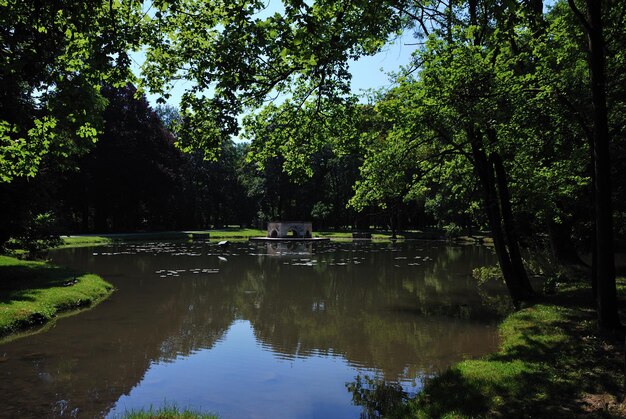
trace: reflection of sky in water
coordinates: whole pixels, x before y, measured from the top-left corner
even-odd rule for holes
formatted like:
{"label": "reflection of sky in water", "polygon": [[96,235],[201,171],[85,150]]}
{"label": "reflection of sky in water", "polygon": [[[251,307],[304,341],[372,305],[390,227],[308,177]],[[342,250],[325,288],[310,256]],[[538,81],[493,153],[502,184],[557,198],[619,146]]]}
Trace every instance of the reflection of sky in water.
{"label": "reflection of sky in water", "polygon": [[[109,413],[109,417],[146,406],[159,406],[166,400],[175,400],[177,405],[204,411],[211,410],[218,413],[221,418],[249,418],[358,417],[361,408],[351,405],[351,394],[346,390],[345,383],[353,381],[357,372],[375,375],[373,371],[365,369],[356,370],[339,356],[314,356],[285,358],[260,347],[249,321],[237,321],[232,324],[223,340],[209,350],[201,350],[187,357],[180,357],[173,362],[157,363],[152,364],[141,382],[127,395],[121,397],[113,410]],[[231,388],[240,390],[224,393],[223,388]],[[250,394],[254,395],[255,403],[250,403]],[[405,386],[407,391],[415,391],[414,387]],[[185,385],[191,382],[192,386]]]}
{"label": "reflection of sky in water", "polygon": [[391,244],[371,242],[273,246],[241,242],[223,248],[214,243],[178,243],[143,243],[63,250],[50,254],[56,263],[100,274],[117,288],[113,296],[92,310],[60,321],[50,331],[1,346],[7,361],[0,363],[0,391],[5,401],[1,415],[24,418],[66,414],[73,411],[84,417],[120,414],[129,409],[159,407],[166,403],[217,413],[221,418],[260,417],[358,417],[362,408],[354,406],[346,386],[358,376],[400,381],[406,392],[418,392],[422,378],[464,358],[478,356],[493,350],[497,344],[493,303],[506,292],[502,286],[478,291],[470,270],[496,261],[488,248],[417,242]]}

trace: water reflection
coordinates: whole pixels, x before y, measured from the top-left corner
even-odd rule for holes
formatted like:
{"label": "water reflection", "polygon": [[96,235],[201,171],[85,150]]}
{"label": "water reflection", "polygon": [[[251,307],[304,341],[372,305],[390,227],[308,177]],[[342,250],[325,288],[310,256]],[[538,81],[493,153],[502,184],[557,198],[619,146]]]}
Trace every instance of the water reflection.
{"label": "water reflection", "polygon": [[313,244],[310,242],[286,241],[288,242],[269,242],[265,244],[266,250],[266,255],[279,256],[306,255],[312,254],[313,250]]}
{"label": "water reflection", "polygon": [[461,359],[492,351],[496,343],[493,310],[486,306],[470,275],[472,268],[494,262],[488,249],[473,246],[455,247],[422,243],[383,243],[361,242],[295,245],[236,243],[225,249],[211,243],[156,243],[64,250],[53,253],[55,262],[102,275],[119,289],[112,297],[93,310],[61,321],[51,331],[1,346],[0,384],[5,416],[31,417],[76,415],[88,417],[124,412],[124,408],[158,405],[165,399],[180,405],[218,412],[223,417],[265,417],[358,416],[360,408],[353,405],[344,384],[363,371],[380,379],[397,382],[410,392],[419,390],[421,379]]}
{"label": "water reflection", "polygon": [[383,380],[375,377],[373,378],[366,375],[358,375],[353,382],[345,384],[352,397],[353,403],[363,407],[361,417],[370,418],[375,418],[388,417],[394,415],[398,416],[398,408],[409,396],[400,384],[396,382]]}

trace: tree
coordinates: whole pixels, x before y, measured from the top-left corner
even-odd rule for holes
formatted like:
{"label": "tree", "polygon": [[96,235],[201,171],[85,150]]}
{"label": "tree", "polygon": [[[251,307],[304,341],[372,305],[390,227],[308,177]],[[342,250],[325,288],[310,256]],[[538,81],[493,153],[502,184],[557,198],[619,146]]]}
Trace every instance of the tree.
{"label": "tree", "polygon": [[236,144],[229,140],[224,140],[220,150],[221,159],[214,161],[205,159],[202,151],[183,155],[185,162],[181,168],[182,187],[180,216],[184,221],[185,228],[221,228],[230,224],[250,224],[256,214],[256,209],[260,204],[250,192],[244,179],[247,145],[243,143]]}
{"label": "tree", "polygon": [[0,248],[13,236],[22,236],[37,219],[49,219],[42,216],[50,210],[50,179],[36,179],[56,175],[75,167],[76,159],[90,150],[102,125],[101,113],[106,104],[99,90],[103,82],[118,83],[130,77],[128,51],[139,37],[134,25],[140,17],[139,3],[90,0],[80,2],[39,0],[33,1],[9,0],[0,3],[0,204],[0,215],[4,221],[0,226]]}
{"label": "tree", "polygon": [[289,93],[295,104],[301,104],[313,95],[334,100],[347,94],[350,77],[347,61],[365,54],[375,53],[384,45],[389,34],[400,28],[402,18],[390,3],[361,0],[349,3],[338,1],[308,4],[299,0],[283,2],[284,11],[264,18],[258,16],[266,5],[259,1],[242,0],[228,3],[192,1],[170,7],[167,2],[158,3],[159,9],[151,20],[146,20],[146,61],[143,68],[143,83],[145,87],[166,97],[174,80],[182,78],[195,82],[181,100],[181,113],[188,122],[189,129],[182,130],[179,140],[184,146],[205,150],[210,156],[218,149],[223,135],[238,133],[236,116],[243,110],[261,106],[267,98],[280,93]]}
{"label": "tree", "polygon": [[[508,119],[506,88],[512,83],[500,74],[508,72],[506,52],[489,46],[496,41],[496,33],[488,22],[498,13],[498,9],[482,9],[479,15],[476,3],[469,2],[470,20],[466,29],[456,29],[442,37],[432,35],[420,57],[422,66],[421,83],[405,83],[406,88],[396,93],[396,102],[403,105],[387,107],[393,108],[371,133],[370,139],[365,142],[368,156],[362,168],[363,179],[357,186],[357,195],[354,204],[373,203],[392,208],[392,227],[395,231],[397,207],[410,190],[413,195],[421,195],[421,178],[429,169],[425,161],[442,161],[448,155],[464,155],[473,166],[480,182],[485,210],[505,279],[514,300],[521,301],[531,297],[533,292],[523,265],[513,218],[507,175],[501,154],[498,126]],[[332,137],[341,138],[342,134],[318,134],[321,130],[308,129],[314,133],[308,140],[300,127],[315,119],[309,117],[303,125],[300,117],[297,128],[282,129],[285,138],[272,134],[275,144],[280,144],[288,164],[303,165],[291,155],[301,156],[307,152],[306,147],[315,147],[320,135],[330,142]],[[337,116],[332,101],[319,98],[308,106],[322,115],[318,108]],[[280,116],[287,121],[281,125],[290,127],[287,109]],[[386,103],[393,104],[393,99],[388,98]],[[333,118],[334,123],[343,119]],[[353,124],[352,131],[359,131]],[[350,137],[349,130],[343,137]],[[277,126],[271,126],[272,133]]]}
{"label": "tree", "polygon": [[606,89],[606,62],[605,51],[607,46],[604,39],[603,1],[585,0],[587,16],[583,15],[573,0],[568,0],[569,5],[584,27],[588,41],[588,61],[592,107],[593,132],[592,141],[593,192],[595,227],[595,248],[596,262],[594,268],[594,277],[599,324],[601,328],[614,329],[622,327],[618,315],[614,249],[610,146]]}
{"label": "tree", "polygon": [[179,168],[183,163],[182,153],[174,147],[174,138],[165,128],[144,97],[136,98],[137,91],[131,84],[123,88],[106,87],[101,90],[109,103],[103,114],[105,121],[103,130],[93,151],[80,160],[78,170],[70,175],[68,181],[64,183],[63,200],[69,207],[84,230],[94,230],[98,232],[172,228],[176,226],[174,214],[178,213],[177,198],[180,182]]}
{"label": "tree", "polygon": [[[307,4],[299,1],[285,2],[285,12],[262,19],[255,16],[260,5],[253,2],[242,2],[237,9],[217,6],[202,8],[192,2],[186,11],[163,8],[154,16],[165,35],[164,39],[150,38],[144,83],[160,92],[165,92],[167,81],[177,77],[192,78],[197,84],[182,99],[182,112],[196,131],[188,131],[179,140],[194,147],[215,144],[220,134],[237,132],[234,116],[246,107],[257,106],[270,94],[289,91],[292,96],[288,101],[297,109],[309,105],[319,112],[323,107],[332,109],[346,93],[349,76],[346,70],[347,60],[378,51],[390,35],[403,27],[418,27],[425,33],[432,31],[432,36],[457,42],[461,52],[477,53],[479,47],[490,47],[493,20],[515,17],[515,11],[508,11],[488,2],[481,8],[476,0],[460,5],[438,1],[426,6],[405,2],[335,2]],[[472,146],[474,163],[483,187],[485,202],[505,276],[515,300],[526,299],[532,292],[523,267],[512,220],[504,165],[500,155],[483,149],[483,142],[497,134],[489,124],[478,126],[472,121],[463,128]],[[455,38],[456,25],[465,25],[468,39]],[[216,82],[212,98],[198,97],[196,93],[207,89]],[[475,51],[463,50],[463,42],[473,43]],[[291,152],[315,142],[305,142],[290,148]],[[421,19],[415,10],[430,15]],[[202,54],[194,53],[202,45]],[[442,17],[442,21],[434,20],[433,16]],[[286,158],[287,164],[296,159]],[[192,135],[200,130],[201,135]]]}
{"label": "tree", "polygon": [[[517,158],[526,158],[525,164],[532,168],[531,156],[540,156],[540,140],[525,148],[523,142],[537,135],[551,135],[565,132],[562,126],[584,118],[576,108],[581,99],[568,97],[548,75],[551,66],[542,54],[560,33],[553,33],[540,1],[504,2],[470,0],[461,2],[434,1],[425,3],[397,1],[316,2],[286,1],[283,13],[260,18],[261,4],[244,1],[236,5],[203,7],[191,1],[186,10],[161,7],[154,20],[166,33],[165,39],[149,38],[145,85],[165,94],[168,81],[181,77],[193,80],[197,83],[183,99],[183,112],[191,123],[179,140],[190,147],[204,147],[216,144],[220,136],[239,131],[234,116],[243,110],[258,107],[268,98],[284,94],[293,109],[313,108],[318,113],[346,103],[348,76],[346,69],[347,60],[378,51],[390,36],[404,29],[415,30],[426,45],[415,60],[421,68],[415,97],[406,100],[417,108],[415,120],[427,123],[412,133],[438,140],[436,154],[422,148],[427,157],[446,151],[466,158],[474,170],[482,196],[484,212],[494,236],[502,268],[514,299],[522,300],[531,296],[532,291],[523,267],[519,243],[519,222],[516,218],[516,206],[521,207],[515,191],[523,184],[522,171],[516,169]],[[552,171],[546,158],[544,175],[559,185],[576,188],[585,182],[579,170],[562,178],[568,166]],[[570,107],[570,115],[542,129],[540,118],[529,116],[542,110],[539,104],[542,98],[548,98],[558,111],[559,118],[566,115],[562,108]],[[578,131],[572,135],[559,136],[557,147],[546,147],[549,157],[556,156],[572,142],[572,168],[579,162]],[[564,211],[556,200],[551,200],[541,220],[559,219]],[[291,150],[310,151],[310,145],[282,138]],[[577,52],[559,51],[557,63],[562,57],[569,61]],[[554,15],[558,25],[565,18]],[[453,160],[443,158],[445,165]],[[553,99],[561,100],[560,108]]]}
{"label": "tree", "polygon": [[0,146],[0,182],[9,182],[19,176],[34,177],[38,171],[44,157],[51,152],[56,158],[66,158],[70,155],[86,151],[96,136],[97,116],[102,107],[98,91],[103,79],[112,84],[130,77],[128,50],[138,35],[130,26],[139,18],[136,4],[91,0],[82,2],[41,0],[30,2],[11,0],[2,3],[0,13]]}
{"label": "tree", "polygon": [[354,188],[355,192],[349,204],[358,210],[363,210],[369,206],[375,207],[387,212],[393,238],[396,237],[399,221],[399,212],[406,202],[421,196],[415,185],[420,175],[419,162],[423,160],[428,151],[423,147],[418,147],[405,137],[406,131],[400,133],[394,129],[395,120],[384,110],[390,110],[391,105],[385,109],[381,109],[386,104],[393,103],[398,97],[390,93],[386,98],[390,102],[380,101],[375,108],[363,108],[361,112],[364,120],[358,123],[356,131],[362,131],[359,144],[362,148],[363,162],[360,168],[360,178],[355,183]]}
{"label": "tree", "polygon": [[171,133],[175,135],[181,124],[182,120],[178,108],[168,104],[163,105],[157,105],[154,110],[166,129]]}
{"label": "tree", "polygon": [[[316,225],[325,224],[332,219],[335,227],[358,224],[355,209],[347,207],[363,156],[363,151],[359,146],[358,132],[361,122],[367,118],[367,108],[348,101],[327,103],[324,99],[317,102],[306,103],[299,107],[287,101],[279,106],[271,105],[264,108],[257,114],[250,115],[244,119],[243,137],[251,141],[249,157],[262,171],[279,169],[285,173],[271,175],[266,172],[266,182],[271,182],[270,175],[278,178],[288,175],[291,179],[291,189],[296,187],[301,190],[296,194],[289,192],[290,196],[296,197],[299,204],[298,218],[313,218],[317,221]],[[287,208],[280,208],[273,216],[286,216],[283,211]],[[280,197],[279,202],[284,202],[287,197]],[[359,212],[364,208],[355,208]]]}

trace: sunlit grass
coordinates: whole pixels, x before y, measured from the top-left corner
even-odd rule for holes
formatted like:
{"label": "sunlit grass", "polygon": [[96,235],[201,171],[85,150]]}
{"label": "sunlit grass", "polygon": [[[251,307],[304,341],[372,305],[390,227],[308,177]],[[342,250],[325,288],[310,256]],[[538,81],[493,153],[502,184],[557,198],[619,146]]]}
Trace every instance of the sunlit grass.
{"label": "sunlit grass", "polygon": [[186,409],[180,409],[175,405],[167,405],[157,409],[151,407],[147,410],[133,410],[125,412],[122,416],[123,419],[216,419],[219,417],[213,414],[204,413],[185,408]]}
{"label": "sunlit grass", "polygon": [[74,271],[42,262],[25,261],[6,256],[0,256],[0,337],[47,323],[61,312],[94,305],[109,295],[114,287],[96,275],[78,273]]}
{"label": "sunlit grass", "polygon": [[250,229],[237,229],[211,230],[185,231],[151,232],[131,233],[121,233],[94,235],[66,236],[62,237],[63,243],[59,248],[81,247],[103,245],[119,242],[136,241],[177,240],[210,239],[227,239],[246,238],[257,236],[266,236],[266,230]]}
{"label": "sunlit grass", "polygon": [[[263,237],[267,236],[267,230],[263,229],[232,227],[226,227],[222,229],[210,230],[156,232],[122,233],[93,235],[63,236],[61,248],[91,246],[108,244],[118,242],[148,240],[181,240],[204,239],[216,240],[231,239],[248,239],[252,237]],[[443,237],[442,232],[434,231],[407,230],[397,232],[396,239],[439,239]],[[314,231],[313,237],[321,237],[339,240],[353,240],[353,230],[345,230],[330,230]],[[372,230],[371,238],[375,240],[390,240],[392,236],[391,232],[386,230]],[[474,240],[474,238],[463,237],[464,241]],[[486,238],[485,243],[490,242]]]}
{"label": "sunlit grass", "polygon": [[263,237],[267,235],[267,230],[260,229],[242,228],[224,228],[226,229],[212,230],[208,230],[211,239],[228,238],[240,238],[259,237]]}
{"label": "sunlit grass", "polygon": [[78,247],[100,245],[109,244],[115,241],[111,238],[99,236],[63,236],[62,238],[63,244],[59,247],[63,248],[66,247]]}

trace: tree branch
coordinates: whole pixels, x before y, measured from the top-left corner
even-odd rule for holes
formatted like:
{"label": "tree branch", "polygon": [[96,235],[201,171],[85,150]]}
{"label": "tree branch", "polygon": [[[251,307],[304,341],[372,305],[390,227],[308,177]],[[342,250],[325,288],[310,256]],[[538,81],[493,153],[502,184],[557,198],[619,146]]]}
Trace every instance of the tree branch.
{"label": "tree branch", "polygon": [[589,23],[582,12],[581,12],[576,5],[574,0],[568,0],[568,4],[570,8],[574,14],[579,20],[587,32],[590,32],[592,29]]}

